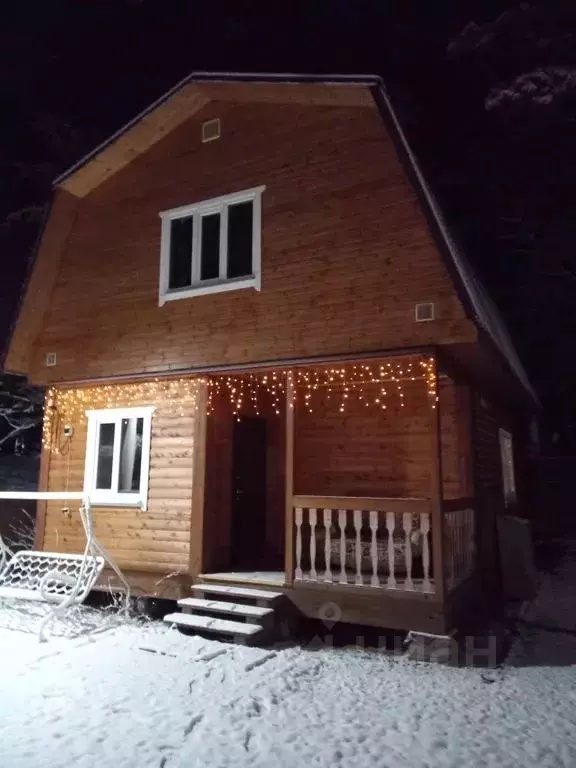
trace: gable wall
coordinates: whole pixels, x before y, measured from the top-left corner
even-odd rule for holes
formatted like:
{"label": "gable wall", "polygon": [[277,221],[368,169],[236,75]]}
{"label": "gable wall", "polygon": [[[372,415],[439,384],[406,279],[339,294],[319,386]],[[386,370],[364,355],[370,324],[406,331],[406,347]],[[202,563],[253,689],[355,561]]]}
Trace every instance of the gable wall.
{"label": "gable wall", "polygon": [[[273,360],[475,340],[476,331],[462,309],[376,108],[213,103],[79,202],[77,216],[64,247],[50,305],[34,348],[30,374],[33,381],[62,381],[200,366]],[[159,211],[256,186],[266,184],[263,201],[262,291],[244,290],[197,297],[158,306],[160,234]],[[208,144],[199,143],[201,121],[217,116],[222,120],[222,139]],[[414,323],[414,303],[431,300],[437,304],[434,323]],[[47,369],[43,363],[47,352],[57,353],[58,366]]]}

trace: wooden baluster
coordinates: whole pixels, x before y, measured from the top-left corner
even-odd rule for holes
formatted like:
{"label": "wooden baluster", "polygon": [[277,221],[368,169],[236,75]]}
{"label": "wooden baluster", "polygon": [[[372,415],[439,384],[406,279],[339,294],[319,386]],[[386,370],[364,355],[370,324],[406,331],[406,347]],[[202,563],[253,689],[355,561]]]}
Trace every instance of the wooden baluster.
{"label": "wooden baluster", "polygon": [[378,510],[370,510],[369,515],[371,534],[371,556],[372,568],[371,585],[376,587],[380,585],[380,582],[378,576],[378,553],[377,542],[378,520]]}
{"label": "wooden baluster", "polygon": [[430,577],[430,551],[429,538],[428,538],[430,530],[430,515],[427,511],[420,514],[420,530],[422,537],[422,553],[423,575],[423,587],[424,591],[428,592],[432,591],[432,587]]}
{"label": "wooden baluster", "polygon": [[411,540],[412,524],[412,512],[403,512],[403,528],[405,536],[405,540],[404,544],[405,548],[405,562],[406,576],[405,587],[408,591],[413,589],[412,572],[412,544]]}
{"label": "wooden baluster", "polygon": [[303,573],[301,568],[302,552],[302,531],[301,531],[303,520],[303,509],[296,507],[295,512],[296,538],[296,556],[295,579],[303,579]]}
{"label": "wooden baluster", "polygon": [[315,529],[317,522],[317,511],[314,507],[309,510],[310,536],[310,576],[312,580],[317,580],[316,561],[316,546]]}
{"label": "wooden baluster", "polygon": [[340,533],[340,574],[339,583],[344,584],[348,583],[346,572],[346,541],[345,537],[346,523],[346,510],[338,510],[338,517]]}
{"label": "wooden baluster", "polygon": [[356,559],[356,577],[355,582],[358,586],[363,584],[362,571],[362,544],[361,539],[362,517],[362,510],[354,510],[353,512],[354,526],[356,533],[355,555]]}
{"label": "wooden baluster", "polygon": [[323,517],[325,533],[325,542],[324,546],[325,562],[326,567],[324,577],[324,581],[331,583],[332,582],[331,563],[331,533],[332,513],[332,509],[323,509]]}
{"label": "wooden baluster", "polygon": [[387,582],[388,589],[396,589],[395,568],[394,532],[396,525],[396,514],[392,511],[388,511],[386,514],[386,526],[388,533],[388,568],[389,572]]}

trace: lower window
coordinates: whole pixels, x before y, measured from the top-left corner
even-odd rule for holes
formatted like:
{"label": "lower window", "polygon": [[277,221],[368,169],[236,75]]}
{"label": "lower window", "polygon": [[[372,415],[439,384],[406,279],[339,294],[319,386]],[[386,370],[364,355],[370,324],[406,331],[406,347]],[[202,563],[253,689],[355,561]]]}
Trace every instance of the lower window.
{"label": "lower window", "polygon": [[93,505],[139,506],[145,510],[147,502],[151,425],[153,407],[97,410],[87,412],[88,423],[84,490]]}

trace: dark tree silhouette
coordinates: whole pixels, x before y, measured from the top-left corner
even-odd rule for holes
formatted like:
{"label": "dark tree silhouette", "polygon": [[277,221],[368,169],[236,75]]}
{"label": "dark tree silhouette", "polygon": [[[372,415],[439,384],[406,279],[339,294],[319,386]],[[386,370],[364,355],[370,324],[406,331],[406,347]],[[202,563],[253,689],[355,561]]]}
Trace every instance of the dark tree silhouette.
{"label": "dark tree silhouette", "polygon": [[43,394],[40,389],[29,387],[22,378],[5,376],[0,379],[0,449],[9,444],[16,446],[20,445],[25,438],[26,434],[39,427],[42,418]]}

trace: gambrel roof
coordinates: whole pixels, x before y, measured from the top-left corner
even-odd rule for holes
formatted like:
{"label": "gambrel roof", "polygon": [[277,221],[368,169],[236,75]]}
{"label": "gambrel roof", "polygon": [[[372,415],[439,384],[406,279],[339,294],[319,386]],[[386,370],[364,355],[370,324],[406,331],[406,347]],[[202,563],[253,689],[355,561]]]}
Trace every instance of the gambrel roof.
{"label": "gambrel roof", "polygon": [[401,161],[423,209],[440,251],[466,311],[488,338],[533,403],[538,400],[499,313],[459,247],[458,247],[407,139],[381,78],[374,75],[316,75],[194,72],[180,82],[107,140],[56,179],[53,185],[77,197],[84,197],[212,101],[244,101],[274,103],[290,102],[316,105],[371,106],[375,102],[392,138]]}

